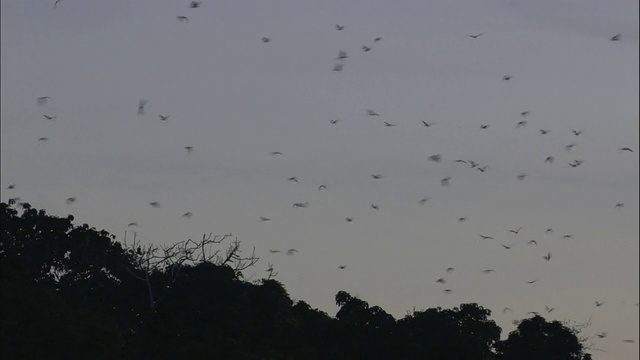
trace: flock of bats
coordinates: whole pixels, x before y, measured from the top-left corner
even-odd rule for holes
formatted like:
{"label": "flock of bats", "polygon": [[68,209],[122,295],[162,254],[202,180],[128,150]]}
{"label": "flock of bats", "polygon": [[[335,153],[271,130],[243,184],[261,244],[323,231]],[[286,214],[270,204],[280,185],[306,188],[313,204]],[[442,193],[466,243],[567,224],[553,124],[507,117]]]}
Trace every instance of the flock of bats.
{"label": "flock of bats", "polygon": [[[482,173],[489,171],[489,166],[472,160],[456,159],[451,162],[465,165]],[[332,70],[339,73],[344,70],[346,60],[349,58],[347,51],[339,49],[335,64]],[[520,112],[520,119],[515,124],[516,129],[525,128],[529,123],[528,117],[532,114],[528,110]],[[286,250],[268,249],[271,254],[282,253],[291,256],[299,252],[295,247]],[[53,98],[49,96],[41,96],[36,99],[37,106],[45,107]],[[138,101],[137,114],[143,117],[148,100],[142,99]],[[432,154],[425,159],[431,162],[438,163],[443,162],[443,154]],[[370,118],[381,118],[380,112],[370,109],[365,109],[364,113]],[[452,177],[448,176],[440,179],[440,185],[444,187],[451,186]],[[576,159],[566,164],[573,168],[583,166],[584,160]],[[310,205],[309,201],[292,203],[293,208],[306,208]],[[433,128],[437,123],[422,120],[417,124],[427,128]],[[191,1],[188,6],[191,9],[199,9],[203,4],[199,1]],[[466,35],[469,39],[480,41],[480,37],[487,36],[483,33]],[[170,115],[164,114],[158,114],[158,121],[165,122],[170,121]],[[44,120],[55,121],[58,116],[51,114],[43,114]],[[175,18],[180,22],[189,23],[189,16],[180,15]],[[491,124],[479,124],[479,131],[490,131]],[[540,160],[551,165],[556,160],[553,155]],[[196,148],[192,145],[182,147],[189,156]],[[385,175],[376,173],[371,175],[371,179],[378,181],[383,179]],[[505,82],[513,81],[514,75],[504,74],[501,79]],[[538,129],[539,136],[548,135],[553,130],[549,129]],[[566,152],[570,152],[577,144],[572,142],[563,147]],[[631,153],[635,151],[627,146],[620,146],[618,151]],[[511,229],[507,231],[515,236],[520,234],[522,227]],[[576,138],[583,134],[583,130],[573,129],[571,134]],[[547,252],[542,258],[547,262],[552,261],[552,252]],[[520,173],[514,177],[523,182],[529,174]],[[373,46],[363,45],[360,50],[367,53],[372,51]],[[611,42],[621,41],[621,33],[610,37]],[[418,204],[425,205],[430,197],[423,197],[417,200]],[[265,36],[260,39],[265,45],[272,41],[272,37]],[[325,184],[321,184],[317,187],[317,191],[327,191],[329,187]],[[483,240],[494,240],[493,236],[482,234],[478,236]],[[50,140],[46,135],[37,139],[38,143],[45,143]],[[346,25],[336,24],[335,31],[345,31]],[[283,153],[279,151],[274,151],[269,154],[275,157],[284,157]],[[158,208],[162,205],[156,201],[152,201],[147,204],[154,208]],[[604,331],[596,334],[596,337],[601,339],[607,337],[608,333]],[[448,282],[445,277],[440,277],[435,282],[444,285]],[[295,183],[299,182],[298,176],[292,176],[285,180]],[[511,250],[515,244],[499,244],[506,250]],[[70,197],[65,200],[70,205],[77,201],[77,197]],[[525,243],[529,246],[538,246],[538,242],[534,240],[529,240]],[[398,125],[384,120],[383,125],[390,128]],[[613,207],[621,210],[624,206],[624,202],[617,202]],[[482,273],[487,274],[495,273],[496,269],[483,269]],[[10,198],[11,203],[21,204],[21,198]],[[262,222],[272,221],[270,217],[262,216],[258,219]],[[188,218],[193,217],[193,212],[185,212],[181,217]],[[594,304],[597,308],[604,306],[604,302],[595,300]],[[332,125],[336,125],[342,120],[338,119],[332,119],[328,121]],[[383,37],[373,37],[373,44],[381,42]],[[377,211],[381,207],[377,204],[370,204],[370,208]],[[525,284],[536,284],[540,279],[530,279]],[[550,313],[554,311],[553,307],[545,306],[545,312]],[[563,234],[562,239],[571,239],[573,234]],[[502,311],[505,314],[514,310],[506,306]],[[467,221],[467,217],[460,217],[456,220],[460,223]],[[6,189],[11,190],[16,189],[16,184],[10,184]],[[130,222],[128,227],[138,227],[138,222]],[[345,217],[346,222],[353,222],[355,217]],[[450,267],[445,270],[447,274],[454,272],[454,268]],[[54,8],[58,7],[62,0],[55,0]],[[346,270],[347,265],[338,265],[339,270]],[[553,229],[549,228],[544,231],[547,235],[552,233]],[[453,289],[445,288],[443,292],[450,293]],[[635,341],[627,338],[624,342],[632,343]],[[274,271],[271,264],[269,270]],[[539,314],[536,312],[528,312],[532,314]]]}

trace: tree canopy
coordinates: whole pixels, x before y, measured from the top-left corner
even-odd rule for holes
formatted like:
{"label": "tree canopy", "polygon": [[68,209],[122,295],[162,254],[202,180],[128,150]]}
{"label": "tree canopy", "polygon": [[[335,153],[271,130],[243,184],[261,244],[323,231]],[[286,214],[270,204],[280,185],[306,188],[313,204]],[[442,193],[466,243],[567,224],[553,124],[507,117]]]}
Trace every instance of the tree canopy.
{"label": "tree canopy", "polygon": [[21,213],[11,204],[1,203],[0,281],[0,358],[70,359],[75,358],[108,359],[283,359],[410,359],[573,360],[590,359],[575,331],[556,321],[549,322],[539,316],[523,320],[505,340],[500,341],[501,329],[490,317],[491,311],[473,303],[450,309],[432,308],[411,313],[398,320],[378,306],[373,306],[345,291],[338,292],[334,298],[340,310],[332,317],[302,301],[292,301],[282,283],[270,278],[251,282],[243,279],[242,270],[256,263],[258,257],[241,255],[240,243],[226,236],[179,243],[169,247],[143,246],[135,241],[129,244],[116,241],[114,236],[86,225],[73,225],[74,216],[56,217],[23,203]]}

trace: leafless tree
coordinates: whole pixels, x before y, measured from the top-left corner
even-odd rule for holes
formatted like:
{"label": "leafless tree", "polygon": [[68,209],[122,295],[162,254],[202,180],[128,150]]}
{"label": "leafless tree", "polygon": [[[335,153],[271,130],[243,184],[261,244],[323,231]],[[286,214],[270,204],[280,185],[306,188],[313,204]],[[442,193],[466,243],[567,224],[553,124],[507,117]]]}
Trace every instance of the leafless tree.
{"label": "leafless tree", "polygon": [[273,265],[274,264],[269,263],[267,268],[266,271],[268,274],[267,280],[270,280],[279,274],[275,271]]}
{"label": "leafless tree", "polygon": [[[594,347],[593,340],[595,336],[586,335],[585,332],[592,324],[592,318],[590,317],[584,322],[578,322],[565,319],[561,321],[563,325],[571,330],[577,338],[582,345],[585,350],[594,351],[604,351]],[[607,332],[604,332],[605,337]]]}
{"label": "leafless tree", "polygon": [[[240,247],[241,243],[237,238],[233,238],[225,249],[221,247],[222,243],[231,239],[233,235],[229,234],[221,236],[203,235],[202,240],[196,241],[190,239],[171,245],[160,246],[152,244],[143,245],[134,231],[133,241],[129,243],[125,231],[124,247],[129,258],[128,263],[123,261],[122,265],[128,273],[145,284],[147,288],[149,309],[153,310],[164,298],[178,279],[183,268],[187,266],[192,266],[203,263],[211,263],[218,266],[227,266],[233,269],[239,277],[242,277],[242,271],[255,265],[259,259],[255,254],[255,247],[249,256],[242,256]],[[159,273],[165,274],[163,287],[153,283],[160,277],[154,276]]]}

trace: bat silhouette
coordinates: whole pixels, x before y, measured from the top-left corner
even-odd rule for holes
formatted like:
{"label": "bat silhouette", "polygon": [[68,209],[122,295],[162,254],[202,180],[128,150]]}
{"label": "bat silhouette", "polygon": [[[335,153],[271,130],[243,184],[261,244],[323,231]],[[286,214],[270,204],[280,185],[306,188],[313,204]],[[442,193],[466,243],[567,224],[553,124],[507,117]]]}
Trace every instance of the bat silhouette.
{"label": "bat silhouette", "polygon": [[422,123],[425,127],[429,127],[435,124],[433,123],[429,123],[425,121],[422,121]]}
{"label": "bat silhouette", "polygon": [[146,106],[147,102],[147,100],[141,99],[139,100],[138,109],[138,115],[144,115],[144,107]]}
{"label": "bat silhouette", "polygon": [[508,231],[517,235],[518,233],[519,235],[519,233],[522,228],[522,227],[517,228],[519,229],[514,230],[510,230]]}

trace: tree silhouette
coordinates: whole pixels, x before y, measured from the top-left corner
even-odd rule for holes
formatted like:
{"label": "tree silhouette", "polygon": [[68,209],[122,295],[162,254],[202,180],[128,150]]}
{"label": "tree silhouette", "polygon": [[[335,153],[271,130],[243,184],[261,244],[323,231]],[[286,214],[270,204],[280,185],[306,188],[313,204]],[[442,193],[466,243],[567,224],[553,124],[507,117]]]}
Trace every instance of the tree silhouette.
{"label": "tree silhouette", "polygon": [[579,337],[579,328],[572,329],[556,321],[550,323],[538,316],[522,321],[517,329],[504,341],[499,341],[501,330],[490,318],[491,311],[476,304],[464,304],[452,309],[433,308],[411,313],[398,320],[380,308],[340,290],[334,298],[339,309],[334,318],[302,301],[293,302],[282,284],[271,277],[249,283],[243,277],[241,272],[259,261],[253,252],[247,256],[242,256],[238,239],[224,245],[230,236],[203,236],[201,241],[187,241],[168,246],[141,245],[138,241],[119,243],[108,233],[85,225],[75,226],[73,216],[55,217],[24,203],[20,215],[14,203],[0,203],[2,227],[0,237],[0,358],[82,359],[235,359],[248,360],[329,359],[478,360],[537,360],[541,359],[586,360],[591,356],[584,353],[586,339]]}
{"label": "tree silhouette", "polygon": [[584,346],[580,342],[575,332],[558,321],[547,322],[543,317],[536,315],[534,317],[521,321],[516,330],[510,333],[509,337],[496,346],[498,354],[500,354],[499,359],[506,360],[544,360],[586,360],[592,356],[584,353]]}
{"label": "tree silhouette", "polygon": [[405,358],[410,359],[426,358],[433,359],[491,359],[493,355],[492,349],[494,344],[499,340],[501,330],[493,321],[488,319],[491,312],[475,304],[463,304],[458,308],[449,310],[440,308],[430,309],[409,314],[399,322],[401,337],[405,338],[408,345],[403,354]]}

